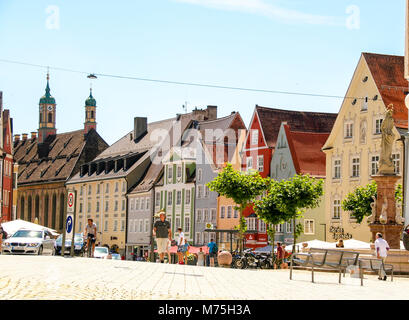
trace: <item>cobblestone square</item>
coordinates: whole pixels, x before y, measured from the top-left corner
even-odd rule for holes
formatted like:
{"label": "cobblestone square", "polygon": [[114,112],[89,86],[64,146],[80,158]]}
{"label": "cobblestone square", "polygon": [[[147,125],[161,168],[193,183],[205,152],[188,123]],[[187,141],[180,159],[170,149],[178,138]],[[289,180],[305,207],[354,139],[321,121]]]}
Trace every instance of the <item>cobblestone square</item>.
{"label": "cobblestone square", "polygon": [[82,258],[67,258],[48,256],[13,256],[1,255],[0,262],[2,273],[0,279],[0,299],[5,300],[21,299],[74,300],[99,300],[166,299],[175,300],[186,299],[199,300],[204,299],[208,300],[243,299],[257,300],[261,299],[284,300],[300,299],[323,300],[345,299],[349,300],[374,299],[386,300],[391,299],[409,299],[409,278],[397,277],[392,281],[377,281],[377,276],[365,275],[364,286],[360,287],[360,280],[347,276],[342,279],[342,285],[338,284],[338,274],[318,272],[315,278],[316,283],[311,283],[310,271],[294,270],[294,280],[289,281],[289,270],[242,270],[181,265],[158,264],[143,262],[92,259]]}

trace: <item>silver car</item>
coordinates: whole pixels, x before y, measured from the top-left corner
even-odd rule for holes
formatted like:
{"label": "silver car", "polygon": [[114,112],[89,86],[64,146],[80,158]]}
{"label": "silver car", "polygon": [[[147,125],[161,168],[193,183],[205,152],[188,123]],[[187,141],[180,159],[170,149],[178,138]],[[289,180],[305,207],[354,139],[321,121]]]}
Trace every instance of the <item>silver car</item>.
{"label": "silver car", "polygon": [[27,254],[40,255],[44,254],[55,255],[55,249],[54,245],[55,241],[51,236],[50,232],[46,230],[38,230],[20,229],[9,238],[2,243],[2,254]]}

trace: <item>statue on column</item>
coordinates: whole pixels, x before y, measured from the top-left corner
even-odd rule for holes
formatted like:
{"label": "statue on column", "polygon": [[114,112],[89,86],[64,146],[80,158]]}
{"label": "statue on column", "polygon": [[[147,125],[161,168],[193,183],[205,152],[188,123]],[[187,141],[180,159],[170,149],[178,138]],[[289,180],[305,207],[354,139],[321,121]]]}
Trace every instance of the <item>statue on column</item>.
{"label": "statue on column", "polygon": [[392,158],[392,148],[394,140],[394,132],[393,134],[394,121],[392,116],[393,112],[393,104],[389,105],[385,115],[385,118],[382,123],[381,128],[382,133],[381,152],[379,163],[379,174],[384,175],[384,174],[388,175],[395,174],[394,170],[394,166]]}
{"label": "statue on column", "polygon": [[382,205],[381,212],[381,216],[380,214],[379,220],[381,224],[386,224],[387,220],[387,216],[388,202],[387,197],[384,197],[384,201]]}

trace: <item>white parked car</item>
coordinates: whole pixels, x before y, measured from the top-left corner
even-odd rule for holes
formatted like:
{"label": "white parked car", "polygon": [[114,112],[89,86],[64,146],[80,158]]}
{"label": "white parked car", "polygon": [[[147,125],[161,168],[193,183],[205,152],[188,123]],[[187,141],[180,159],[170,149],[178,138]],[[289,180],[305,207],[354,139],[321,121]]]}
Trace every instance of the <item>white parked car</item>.
{"label": "white parked car", "polygon": [[55,240],[51,236],[50,232],[46,230],[37,230],[21,229],[16,232],[9,238],[3,241],[1,250],[3,254],[29,254],[40,255],[44,254],[55,255],[55,246],[54,248]]}
{"label": "white parked car", "polygon": [[107,258],[109,254],[109,251],[107,247],[95,247],[94,254],[94,258],[108,259]]}

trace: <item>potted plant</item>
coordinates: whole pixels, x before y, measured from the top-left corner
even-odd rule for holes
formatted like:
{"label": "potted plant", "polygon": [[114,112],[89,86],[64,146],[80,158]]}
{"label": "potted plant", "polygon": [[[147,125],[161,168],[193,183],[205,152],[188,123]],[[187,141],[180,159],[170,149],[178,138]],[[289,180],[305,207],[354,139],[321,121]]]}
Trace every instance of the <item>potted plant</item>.
{"label": "potted plant", "polygon": [[187,264],[190,265],[196,265],[196,258],[194,254],[189,253],[187,256]]}

